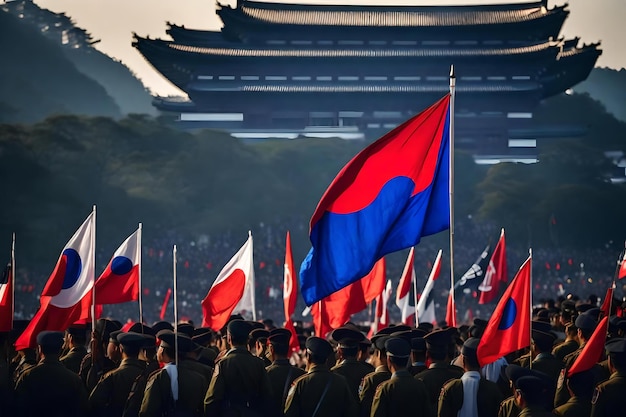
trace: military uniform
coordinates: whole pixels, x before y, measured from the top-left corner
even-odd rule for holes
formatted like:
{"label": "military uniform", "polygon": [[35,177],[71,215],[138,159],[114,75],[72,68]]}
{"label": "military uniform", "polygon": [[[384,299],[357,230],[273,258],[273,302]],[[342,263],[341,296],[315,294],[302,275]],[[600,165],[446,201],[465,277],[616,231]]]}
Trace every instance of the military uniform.
{"label": "military uniform", "polygon": [[626,374],[618,372],[614,372],[608,380],[598,385],[593,395],[591,417],[614,417],[619,415],[623,415],[626,409]]}
{"label": "military uniform", "polygon": [[60,358],[61,363],[68,369],[78,375],[80,371],[83,358],[87,355],[87,349],[83,346],[76,346],[72,347],[66,355]]}
{"label": "military uniform", "polygon": [[511,396],[501,402],[498,413],[498,417],[517,417],[521,411],[516,403],[515,398]]}
{"label": "military uniform", "polygon": [[291,386],[285,404],[285,417],[312,417],[315,413],[315,417],[358,417],[358,407],[346,380],[343,376],[333,373],[324,365],[312,365],[308,373],[296,379]]}
{"label": "military uniform", "polygon": [[532,362],[531,370],[532,369],[536,370],[545,374],[552,380],[555,386],[558,379],[560,373],[563,368],[563,363],[559,360],[555,358],[552,354],[548,353],[540,353]]}
{"label": "military uniform", "polygon": [[563,342],[555,347],[552,351],[554,357],[564,363],[565,356],[577,350],[579,346],[576,340],[571,339]]}
{"label": "military uniform", "polygon": [[342,361],[331,369],[331,372],[343,376],[346,380],[355,399],[356,402],[359,397],[359,387],[363,378],[374,370],[372,365],[359,361],[355,358],[347,358]]}
{"label": "military uniform", "polygon": [[554,414],[545,410],[545,409],[540,406],[535,406],[531,407],[527,407],[523,409],[520,413],[518,417],[554,417]]}
{"label": "military uniform", "polygon": [[360,402],[359,407],[359,415],[362,417],[366,417],[370,416],[372,404],[377,387],[383,382],[391,378],[391,373],[385,364],[377,367],[375,371],[368,374],[364,377],[359,388],[359,398]]}
{"label": "military uniform", "polygon": [[371,417],[400,417],[404,416],[409,417],[429,417],[432,412],[428,399],[428,395],[424,383],[420,380],[414,378],[406,368],[395,372],[389,380],[385,381],[379,385],[374,396],[371,409]]}
{"label": "military uniform", "polygon": [[564,417],[587,417],[591,415],[591,400],[589,397],[585,398],[580,398],[575,396],[571,398],[564,404],[558,407],[553,410],[553,414],[557,416]]}
{"label": "military uniform", "polygon": [[441,362],[431,364],[429,368],[416,375],[415,378],[422,380],[426,386],[429,396],[429,400],[432,408],[436,409],[438,403],[439,395],[445,383],[451,380],[460,378],[464,372],[462,368],[454,365],[451,365]]}
{"label": "military uniform", "polygon": [[122,360],[118,368],[107,373],[102,378],[91,393],[89,397],[89,405],[93,415],[100,415],[104,417],[118,417],[122,415],[126,402],[132,387],[137,377],[145,370],[146,364],[145,362],[135,358],[127,358]]}
{"label": "military uniform", "polygon": [[[438,402],[438,417],[456,417],[463,404],[463,384],[461,379],[455,379],[445,384],[441,392]],[[481,377],[479,382],[479,386],[476,399],[478,411],[478,415],[482,417],[497,416],[502,399],[500,390],[496,384]]]}
{"label": "military uniform", "polygon": [[266,368],[267,375],[271,389],[272,397],[273,409],[282,413],[289,388],[295,379],[305,374],[304,370],[293,366],[290,364],[288,359],[276,359],[271,365]]}

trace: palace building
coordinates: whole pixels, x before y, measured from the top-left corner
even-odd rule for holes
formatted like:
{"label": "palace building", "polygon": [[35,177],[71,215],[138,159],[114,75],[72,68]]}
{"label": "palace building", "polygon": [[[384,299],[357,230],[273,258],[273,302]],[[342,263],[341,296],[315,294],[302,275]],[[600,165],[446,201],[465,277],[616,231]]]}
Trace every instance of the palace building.
{"label": "palace building", "polygon": [[575,126],[536,126],[532,116],[541,100],[562,93],[587,78],[601,53],[598,44],[582,44],[578,38],[564,39],[560,34],[569,12],[566,5],[549,8],[546,0],[525,3],[467,6],[378,6],[310,5],[238,0],[236,7],[218,5],[217,12],[224,25],[220,31],[202,31],[169,24],[167,31],[172,40],[152,39],[135,36],[133,44],[152,66],[188,96],[186,100],[157,97],[152,104],[161,111],[176,114],[178,122],[185,128],[213,128],[226,130],[236,137],[249,139],[311,137],[341,137],[347,139],[375,139],[433,103],[448,92],[450,67],[454,66],[456,77],[455,146],[472,152],[477,162],[490,163],[504,160],[530,162],[536,160],[538,143],[549,138],[583,134],[583,130]]}

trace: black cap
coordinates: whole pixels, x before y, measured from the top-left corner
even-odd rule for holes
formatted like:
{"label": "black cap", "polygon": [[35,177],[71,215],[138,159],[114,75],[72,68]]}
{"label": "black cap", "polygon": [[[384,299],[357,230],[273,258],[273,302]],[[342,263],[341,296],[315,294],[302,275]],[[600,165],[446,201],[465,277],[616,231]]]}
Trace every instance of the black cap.
{"label": "black cap", "polygon": [[227,328],[229,333],[234,336],[238,339],[242,340],[246,340],[251,330],[251,326],[250,326],[249,322],[242,320],[233,320],[228,323]]}
{"label": "black cap", "polygon": [[126,333],[121,333],[117,335],[117,339],[120,345],[124,347],[133,348],[139,349],[145,346],[146,342],[146,338],[141,334],[132,332]]}
{"label": "black cap", "polygon": [[411,347],[409,341],[402,337],[391,337],[385,341],[385,348],[388,356],[400,358],[408,358],[410,355]]}
{"label": "black cap", "polygon": [[205,345],[208,343],[210,343],[213,338],[213,331],[209,328],[197,328],[199,329],[195,329],[193,334],[192,340],[196,343],[200,345]]}
{"label": "black cap", "polygon": [[536,329],[532,329],[532,339],[540,348],[545,346],[549,346],[553,345],[557,337],[554,333],[550,332],[544,332]]}
{"label": "black cap", "polygon": [[614,355],[622,355],[626,354],[626,338],[614,338],[607,342],[605,346],[607,353]]}
{"label": "black cap", "polygon": [[292,335],[290,330],[282,328],[276,328],[269,331],[268,343],[289,346]]}
{"label": "black cap", "polygon": [[144,343],[141,348],[145,349],[156,348],[156,336],[145,334],[140,335],[144,338]]}
{"label": "black cap", "polygon": [[540,308],[535,314],[536,320],[541,322],[545,322],[549,323],[550,321],[550,312],[549,310],[545,308]]}
{"label": "black cap", "polygon": [[463,344],[462,350],[462,354],[475,362],[478,362],[477,350],[480,340],[479,338],[469,337]]}
{"label": "black cap", "polygon": [[540,403],[545,396],[547,390],[546,379],[535,376],[523,376],[518,379],[515,384],[516,388],[520,390],[523,394],[527,402],[533,403]]}
{"label": "black cap", "polygon": [[154,332],[155,336],[159,331],[164,330],[171,330],[173,331],[174,329],[172,324],[166,321],[158,321],[153,324],[152,328]]}
{"label": "black cap", "polygon": [[588,303],[583,303],[585,304],[580,304],[575,306],[575,310],[580,313],[584,313],[589,310],[593,308],[594,308],[594,306]]}
{"label": "black cap", "polygon": [[398,337],[402,338],[406,340],[410,343],[411,340],[413,336],[411,330],[409,330],[405,331],[395,332],[390,335],[392,337]]}
{"label": "black cap", "polygon": [[175,339],[174,331],[166,330],[162,330],[157,334],[157,338],[161,341],[161,345],[166,348],[175,349],[176,338],[178,340],[178,351],[181,353],[185,353],[193,351],[197,346],[188,336],[179,333]]}
{"label": "black cap", "polygon": [[121,326],[118,323],[111,320],[105,319],[99,319],[96,323],[96,331],[102,336],[100,340],[104,341],[110,337],[110,333],[117,330],[121,330]]}
{"label": "black cap", "polygon": [[81,336],[86,337],[86,333],[87,329],[86,325],[72,325],[66,330],[69,335],[76,336]]}
{"label": "black cap", "polygon": [[313,354],[323,359],[328,357],[332,352],[332,347],[329,342],[324,339],[314,336],[310,336],[312,337],[307,338],[305,345],[306,349],[310,351]]}
{"label": "black cap", "polygon": [[531,376],[540,379],[544,381],[550,378],[545,374],[535,370],[513,364],[508,364],[505,369],[505,373],[508,379],[517,387],[517,382],[520,378],[525,377]]}
{"label": "black cap", "polygon": [[452,339],[450,329],[439,329],[431,332],[424,337],[428,350],[446,350],[450,344]]}
{"label": "black cap", "polygon": [[255,321],[248,321],[251,331],[255,329],[265,329],[265,325],[263,323]]}
{"label": "black cap", "polygon": [[477,327],[481,328],[484,330],[487,326],[488,325],[488,321],[480,318],[474,318],[473,321],[473,325]]}
{"label": "black cap", "polygon": [[411,329],[411,339],[416,338],[421,338],[425,337],[426,334],[429,334],[425,331],[426,330],[414,328],[416,329]]}
{"label": "black cap", "polygon": [[155,334],[154,330],[150,327],[144,324],[140,323],[134,323],[128,330],[128,332],[130,332],[142,334],[146,334],[155,335]]}
{"label": "black cap", "polygon": [[388,335],[382,334],[378,334],[372,337],[372,342],[374,346],[377,350],[384,351],[385,349],[385,342],[392,336]]}
{"label": "black cap", "polygon": [[178,333],[183,334],[191,338],[193,337],[195,328],[192,324],[188,323],[180,323],[177,325],[177,329]]}
{"label": "black cap", "polygon": [[531,326],[532,330],[537,330],[545,333],[550,332],[552,331],[552,327],[550,323],[538,320],[534,320],[531,322]]}
{"label": "black cap", "polygon": [[582,330],[591,331],[595,330],[597,323],[597,319],[591,315],[584,313],[576,318],[575,324],[577,328]]}
{"label": "black cap", "polygon": [[425,352],[426,350],[426,343],[423,337],[416,337],[411,339],[411,348],[413,351],[420,352]]}
{"label": "black cap", "polygon": [[595,307],[586,311],[585,314],[591,315],[593,317],[598,321],[599,317],[601,313],[601,309],[599,308]]}
{"label": "black cap", "polygon": [[401,327],[404,328],[399,331],[408,330],[410,330],[411,329],[407,326],[390,326],[380,330],[375,334],[378,335],[390,335],[396,331],[396,327]]}
{"label": "black cap", "polygon": [[346,348],[357,347],[358,345],[365,337],[361,332],[348,327],[341,327],[332,331],[331,336],[333,340],[339,343],[339,347]]}
{"label": "black cap", "polygon": [[118,335],[125,333],[121,330],[116,330],[112,332],[111,332],[109,336],[109,343],[112,343],[119,346]]}
{"label": "black cap", "polygon": [[59,331],[41,331],[37,336],[36,340],[38,345],[51,349],[56,349],[60,350],[63,345],[64,341],[64,333]]}
{"label": "black cap", "polygon": [[434,327],[432,323],[424,322],[418,324],[417,328],[423,330],[427,332],[431,332],[432,331]]}
{"label": "black cap", "polygon": [[254,342],[255,342],[260,339],[267,339],[271,333],[263,328],[257,328],[252,330],[249,334],[249,341]]}

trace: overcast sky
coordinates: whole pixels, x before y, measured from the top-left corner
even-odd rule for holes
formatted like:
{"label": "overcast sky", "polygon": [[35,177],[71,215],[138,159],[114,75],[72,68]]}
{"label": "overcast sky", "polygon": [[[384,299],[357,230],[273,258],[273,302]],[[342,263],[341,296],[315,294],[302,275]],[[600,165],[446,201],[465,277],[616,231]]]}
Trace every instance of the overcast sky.
{"label": "overcast sky", "polygon": [[[215,0],[34,0],[38,5],[56,12],[64,12],[74,20],[77,26],[87,29],[95,39],[102,40],[96,47],[101,51],[125,63],[144,83],[154,93],[161,95],[181,95],[179,91],[149,65],[131,44],[133,31],[142,36],[168,38],[165,33],[166,21],[184,25],[189,28],[210,29],[220,29],[221,23],[215,13]],[[626,32],[624,20],[626,16],[626,0],[569,0],[570,15],[565,23],[562,35],[569,37],[579,36],[584,43],[602,41],[603,53],[598,62],[598,66],[620,69],[626,67]],[[470,0],[461,1],[453,0],[410,1],[404,0],[315,1],[292,1],[286,0],[283,2],[329,4],[394,4],[402,5],[457,4],[474,4],[503,3],[503,1],[484,0],[480,1]],[[549,7],[563,4],[563,1],[549,0]],[[221,0],[222,4],[236,4],[235,0]],[[510,3],[519,1],[509,0]]]}

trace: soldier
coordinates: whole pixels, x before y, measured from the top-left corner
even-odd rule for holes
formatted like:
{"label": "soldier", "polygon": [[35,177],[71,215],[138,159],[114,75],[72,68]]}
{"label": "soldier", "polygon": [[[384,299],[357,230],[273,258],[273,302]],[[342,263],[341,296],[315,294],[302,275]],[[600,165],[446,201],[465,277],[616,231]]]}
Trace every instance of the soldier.
{"label": "soldier", "polygon": [[463,369],[457,366],[448,364],[452,358],[448,358],[449,346],[452,342],[452,334],[450,329],[437,330],[427,334],[424,338],[427,350],[427,360],[430,361],[430,367],[414,376],[423,381],[428,391],[429,395],[430,406],[433,410],[437,409],[439,395],[443,386],[448,380],[461,378],[463,374]]}
{"label": "soldier", "polygon": [[423,371],[427,369],[426,364],[426,343],[422,335],[419,337],[413,337],[411,340],[411,363],[408,369],[410,373],[414,376]]}
{"label": "soldier", "polygon": [[139,353],[146,340],[145,337],[140,334],[130,332],[118,334],[117,338],[121,346],[122,360],[119,367],[109,372],[103,376],[89,396],[89,405],[94,416],[113,417],[121,417],[128,397],[134,382],[146,367],[146,363],[138,358]]}
{"label": "soldier", "polygon": [[271,407],[272,394],[265,368],[262,360],[252,355],[246,347],[250,330],[250,323],[242,320],[232,320],[227,327],[227,334],[228,344],[233,347],[217,362],[212,379],[204,400],[204,412],[207,417],[226,415],[234,411],[250,415],[267,413]]}
{"label": "soldier", "polygon": [[70,326],[66,331],[66,341],[69,351],[65,355],[60,358],[61,363],[67,368],[78,375],[80,371],[80,367],[83,359],[87,354],[87,350],[85,346],[87,337],[86,332],[86,326]]}
{"label": "soldier", "polygon": [[148,379],[152,373],[160,369],[158,361],[156,357],[156,337],[151,335],[143,334],[144,342],[141,346],[138,357],[142,362],[145,362],[143,371],[134,381],[132,385],[124,408],[123,417],[138,417]]}
{"label": "soldier", "polygon": [[542,372],[548,376],[552,382],[551,397],[553,397],[559,375],[563,366],[562,362],[554,357],[551,352],[554,342],[556,339],[556,335],[551,332],[545,332],[538,330],[532,329],[531,335],[531,356],[533,359],[530,368],[540,372]]}
{"label": "soldier", "polygon": [[215,360],[217,356],[217,351],[211,347],[214,339],[214,332],[209,328],[198,328],[194,330],[194,335],[192,339],[196,344],[200,346],[200,349],[196,351],[198,361],[213,368],[214,368],[215,364]]}
{"label": "soldier", "polygon": [[553,414],[563,417],[588,417],[591,413],[591,401],[594,388],[594,383],[593,372],[586,370],[569,376],[567,382],[571,397],[566,403],[554,409]]}
{"label": "soldier", "polygon": [[153,373],[148,379],[139,413],[139,417],[160,417],[169,413],[179,413],[183,415],[198,416],[202,414],[203,397],[208,385],[207,380],[195,371],[186,366],[185,361],[180,360],[176,361],[176,346],[180,357],[193,349],[193,342],[186,336],[178,334],[168,330],[163,330],[156,335],[160,342],[157,357],[158,361],[165,364],[163,368]]}
{"label": "soldier", "polygon": [[547,385],[547,380],[534,376],[526,376],[519,378],[516,382],[517,388],[515,392],[515,399],[517,404],[521,411],[518,417],[553,417],[554,415],[550,412],[545,410],[544,406],[545,402],[545,397],[549,395],[550,391]]}
{"label": "soldier", "polygon": [[248,349],[254,356],[258,357],[263,360],[265,367],[270,366],[272,362],[267,356],[267,341],[270,333],[263,328],[259,328],[251,331],[249,335],[248,344]]}
{"label": "soldier", "polygon": [[87,392],[91,392],[101,377],[103,375],[117,366],[113,361],[106,356],[108,346],[110,339],[110,333],[121,328],[116,322],[105,319],[99,319],[96,324],[96,327],[92,334],[90,342],[91,352],[87,353],[82,360],[79,375],[81,379],[87,388]]}
{"label": "soldier", "polygon": [[610,341],[606,344],[606,349],[608,356],[608,363],[611,374],[609,379],[597,386],[593,395],[591,417],[604,417],[622,415],[626,409],[626,339],[622,338],[617,338]]}
{"label": "soldier", "polygon": [[266,368],[267,373],[271,388],[273,400],[273,410],[279,415],[283,413],[286,398],[290,386],[295,379],[305,374],[304,370],[295,367],[290,364],[288,359],[290,348],[290,342],[292,335],[289,330],[281,328],[275,328],[269,332],[268,343],[268,349],[272,360],[272,364]]}
{"label": "soldier", "polygon": [[387,366],[387,352],[385,346],[385,342],[391,337],[380,332],[371,339],[374,346],[374,352],[371,358],[372,365],[375,366],[375,371],[368,374],[364,377],[359,388],[359,416],[364,417],[369,417],[371,412],[371,408],[375,393],[379,384],[391,378],[391,373]]}
{"label": "soldier", "polygon": [[464,342],[460,358],[464,371],[463,376],[445,383],[438,401],[438,417],[467,416],[496,417],[502,398],[500,391],[496,383],[487,380],[481,377],[477,353],[478,344],[480,340],[476,338],[469,338]]}
{"label": "soldier", "polygon": [[356,417],[358,413],[358,406],[345,378],[338,374],[330,372],[326,364],[329,357],[332,353],[332,346],[325,340],[314,336],[307,339],[305,345],[306,349],[305,354],[308,369],[308,373],[296,379],[293,383],[289,391],[285,405],[285,417]]}
{"label": "soldier", "polygon": [[371,417],[392,417],[401,416],[429,417],[431,413],[426,388],[421,380],[415,379],[409,372],[407,368],[410,352],[410,345],[407,340],[397,337],[391,337],[385,343],[387,365],[392,374],[391,378],[378,386],[372,404]]}
{"label": "soldier", "polygon": [[334,330],[331,334],[332,339],[338,342],[337,354],[339,362],[331,368],[331,372],[345,377],[352,393],[355,403],[359,403],[359,397],[358,390],[362,380],[366,375],[374,370],[373,366],[357,360],[357,355],[359,350],[358,345],[365,337],[361,332],[347,327],[341,327]]}
{"label": "soldier", "polygon": [[[500,409],[498,413],[498,417],[517,417],[521,410],[515,396],[516,390],[518,389],[517,382],[520,378],[527,376],[532,376],[543,380],[545,385],[548,386],[552,383],[548,376],[541,372],[514,364],[506,366],[505,374],[508,380],[510,391],[512,395],[504,400],[500,405]],[[551,403],[552,399],[549,393],[543,397],[544,402],[543,406],[546,411],[550,410],[552,407]]]}
{"label": "soldier", "polygon": [[569,323],[565,328],[565,335],[566,337],[564,341],[553,348],[552,353],[555,357],[560,360],[564,363],[564,358],[569,354],[577,350],[579,346],[577,336],[577,329],[574,323]]}
{"label": "soldier", "polygon": [[18,415],[26,417],[51,416],[82,416],[87,410],[87,393],[81,380],[77,375],[63,366],[59,361],[59,357],[64,341],[64,336],[63,332],[43,331],[37,335],[38,350],[41,358],[40,362],[23,373],[17,383],[15,390]]}

